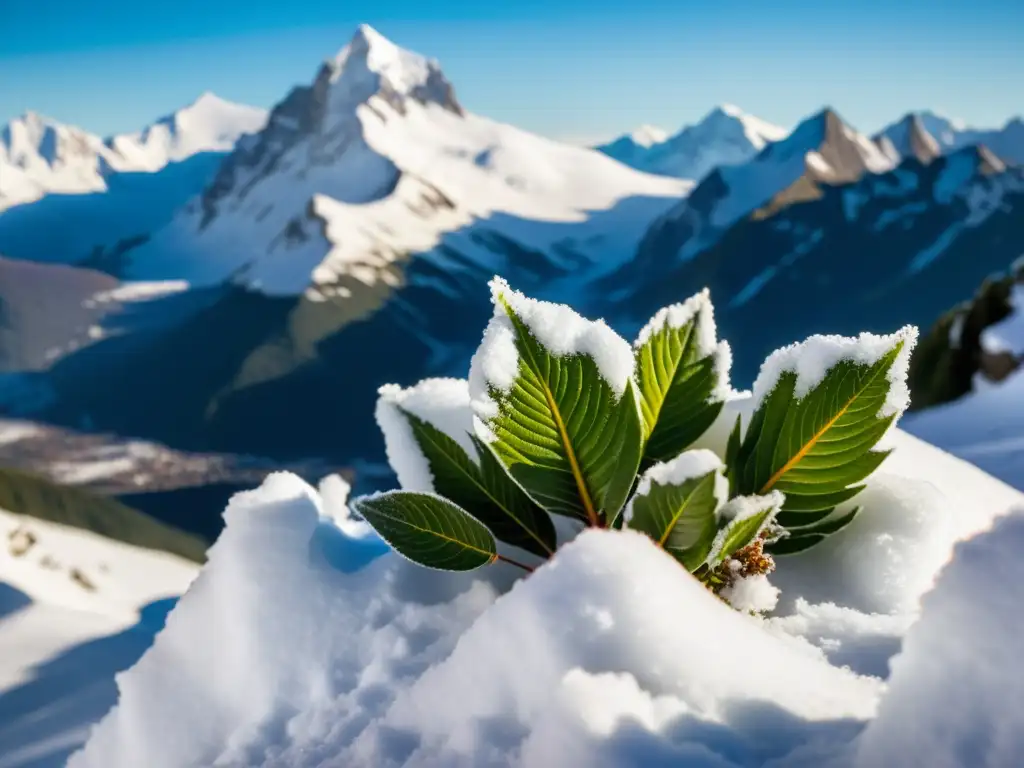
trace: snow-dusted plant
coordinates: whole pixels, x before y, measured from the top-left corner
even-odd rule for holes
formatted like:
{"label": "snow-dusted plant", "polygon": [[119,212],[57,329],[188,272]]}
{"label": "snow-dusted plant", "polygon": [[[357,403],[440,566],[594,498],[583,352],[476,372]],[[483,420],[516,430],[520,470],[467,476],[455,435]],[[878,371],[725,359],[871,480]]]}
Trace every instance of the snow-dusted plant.
{"label": "snow-dusted plant", "polygon": [[754,386],[755,410],[745,430],[738,417],[723,456],[691,446],[710,428],[733,393],[729,383],[730,347],[718,339],[708,291],[657,312],[631,346],[602,321],[588,321],[566,306],[528,299],[497,277],[490,283],[495,310],[465,379],[428,379],[410,389],[382,386],[376,410],[390,460],[403,489],[357,498],[352,506],[399,553],[420,564],[437,569],[470,570],[501,559],[531,570],[509,546],[543,559],[554,555],[558,542],[553,516],[568,522],[568,527],[629,528],[646,534],[686,568],[716,589],[728,585],[732,574],[764,573],[774,566],[763,550],[787,554],[812,546],[849,523],[857,511],[835,514],[836,507],[859,493],[863,481],[888,454],[874,447],[909,402],[904,379],[917,330],[909,327],[887,337],[864,334],[856,339],[816,336],[770,355]]}

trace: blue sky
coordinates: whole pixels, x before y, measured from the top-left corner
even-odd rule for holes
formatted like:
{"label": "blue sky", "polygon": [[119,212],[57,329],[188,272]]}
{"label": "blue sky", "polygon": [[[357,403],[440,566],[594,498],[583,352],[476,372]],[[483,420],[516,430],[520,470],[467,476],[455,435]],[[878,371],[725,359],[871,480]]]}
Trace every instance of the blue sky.
{"label": "blue sky", "polygon": [[729,102],[786,127],[828,103],[860,129],[872,132],[909,109],[927,108],[983,126],[999,124],[1024,110],[1024,56],[1019,49],[1024,20],[1024,3],[1017,0],[878,0],[811,2],[724,0],[697,3],[686,0],[429,0],[130,0],[0,0],[4,30],[0,35],[0,124],[29,108],[102,134],[133,130],[211,90],[228,99],[270,107],[294,84],[310,82],[320,61],[344,45],[359,22],[367,22],[399,44],[440,60],[463,103],[471,110],[545,134],[578,141],[605,138],[648,122],[673,130],[695,120],[717,103]]}

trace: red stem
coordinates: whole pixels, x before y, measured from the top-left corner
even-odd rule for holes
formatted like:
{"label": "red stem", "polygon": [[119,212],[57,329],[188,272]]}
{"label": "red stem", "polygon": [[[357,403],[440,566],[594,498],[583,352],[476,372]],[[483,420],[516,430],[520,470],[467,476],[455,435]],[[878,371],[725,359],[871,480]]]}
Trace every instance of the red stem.
{"label": "red stem", "polygon": [[516,566],[528,572],[533,572],[535,569],[532,567],[528,566],[513,559],[500,554],[496,554],[496,559],[503,561]]}

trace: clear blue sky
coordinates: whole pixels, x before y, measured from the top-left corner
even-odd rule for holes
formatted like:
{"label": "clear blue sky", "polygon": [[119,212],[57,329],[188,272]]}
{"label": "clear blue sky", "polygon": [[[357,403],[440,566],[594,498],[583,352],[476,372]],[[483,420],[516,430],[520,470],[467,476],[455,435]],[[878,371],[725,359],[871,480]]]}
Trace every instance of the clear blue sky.
{"label": "clear blue sky", "polygon": [[471,110],[548,135],[576,140],[604,138],[647,122],[673,129],[696,119],[718,102],[732,102],[759,116],[787,126],[828,103],[863,131],[872,131],[909,109],[929,108],[978,125],[995,125],[1024,110],[1024,3],[1020,0],[818,0],[811,2],[748,0],[391,0],[0,0],[0,124],[29,108],[102,134],[135,129],[210,90],[228,99],[270,107],[294,84],[310,82],[320,61],[344,45],[359,22],[367,22],[399,44],[440,60],[463,103]]}

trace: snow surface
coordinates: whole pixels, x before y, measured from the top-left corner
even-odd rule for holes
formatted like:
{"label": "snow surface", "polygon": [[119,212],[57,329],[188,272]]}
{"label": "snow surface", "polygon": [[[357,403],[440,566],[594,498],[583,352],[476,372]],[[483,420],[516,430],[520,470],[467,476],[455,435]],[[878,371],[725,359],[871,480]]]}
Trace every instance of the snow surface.
{"label": "snow surface", "polygon": [[[997,720],[1000,734],[1018,726],[1024,708],[1007,705],[1012,677],[969,673],[987,657],[956,638],[978,637],[997,657],[1016,652],[1016,634],[950,620],[942,603],[969,606],[979,593],[1013,605],[1013,589],[992,589],[993,584],[1015,584],[1011,550],[972,559],[1001,573],[943,599],[943,583],[925,604],[922,625],[941,624],[941,660],[932,658],[937,641],[908,641],[887,699],[888,662],[918,617],[921,598],[947,564],[956,541],[972,537],[1024,502],[1024,496],[968,465],[897,430],[889,437],[895,450],[859,498],[866,511],[823,546],[780,561],[770,579],[737,584],[735,598],[755,612],[779,598],[772,617],[765,620],[730,609],[639,533],[587,530],[525,579],[501,564],[465,575],[424,570],[381,548],[379,539],[350,537],[325,513],[319,495],[294,475],[271,475],[260,490],[234,497],[226,513],[226,528],[201,575],[177,606],[153,646],[132,670],[118,678],[120,701],[68,766],[171,768],[196,765],[296,766],[581,765],[615,768],[640,765],[777,766],[851,766],[859,753],[860,765],[905,765],[912,745],[932,759],[916,764],[974,766],[942,761],[947,752],[908,742],[916,732],[917,690],[943,684],[947,669],[983,715],[966,717],[958,733],[980,754],[1000,755],[981,718]],[[719,455],[737,413],[749,420],[753,399],[748,395],[729,402],[706,440]],[[922,722],[939,721],[959,697],[939,696]],[[947,573],[963,568],[959,555]]]}
{"label": "snow surface", "polygon": [[976,465],[1007,483],[1024,490],[1024,407],[1024,368],[1017,370],[1002,382],[993,383],[980,376],[975,377],[973,391],[955,401],[912,413],[904,417],[903,425],[906,430]]}
{"label": "snow surface", "polygon": [[784,372],[795,372],[797,376],[794,395],[799,401],[820,384],[829,370],[841,361],[848,360],[860,365],[874,365],[901,340],[904,345],[886,374],[891,387],[878,416],[882,418],[901,413],[908,407],[910,396],[906,381],[911,353],[917,341],[918,331],[915,326],[906,326],[895,333],[881,336],[865,332],[854,338],[831,335],[814,335],[802,342],[792,344],[775,351],[763,363],[753,387],[754,398],[758,404],[772,392]]}
{"label": "snow surface", "polygon": [[115,542],[88,532],[0,510],[0,766],[7,768],[55,768],[86,741],[90,726],[102,717],[117,700],[113,674],[132,665],[150,643],[173,599],[185,591],[199,570],[198,566],[170,555]]}
{"label": "snow surface", "polygon": [[635,361],[632,347],[602,320],[593,321],[583,318],[567,305],[532,299],[510,288],[505,280],[496,276],[490,283],[494,313],[485,330],[482,343],[472,358],[469,377],[469,391],[474,409],[483,420],[494,417],[497,407],[490,395],[491,388],[505,392],[511,389],[519,373],[519,357],[515,342],[515,330],[503,301],[543,347],[555,357],[586,355],[593,359],[602,377],[617,397],[621,397],[634,373]]}
{"label": "snow surface", "polygon": [[779,589],[771,584],[767,576],[762,574],[738,578],[719,593],[735,610],[744,612],[765,613],[771,611],[778,604]]}
{"label": "snow surface", "polygon": [[895,755],[903,755],[900,765],[934,768],[1005,768],[1019,764],[1024,751],[1024,667],[1018,640],[1024,630],[1018,585],[1024,581],[1024,563],[1019,556],[1024,543],[1024,512],[999,519],[991,530],[959,545],[951,564],[942,572],[933,591],[924,597],[922,617],[905,636],[902,652],[894,658],[888,694],[883,698],[878,718],[868,726],[858,744],[856,765],[861,768],[884,765]]}

